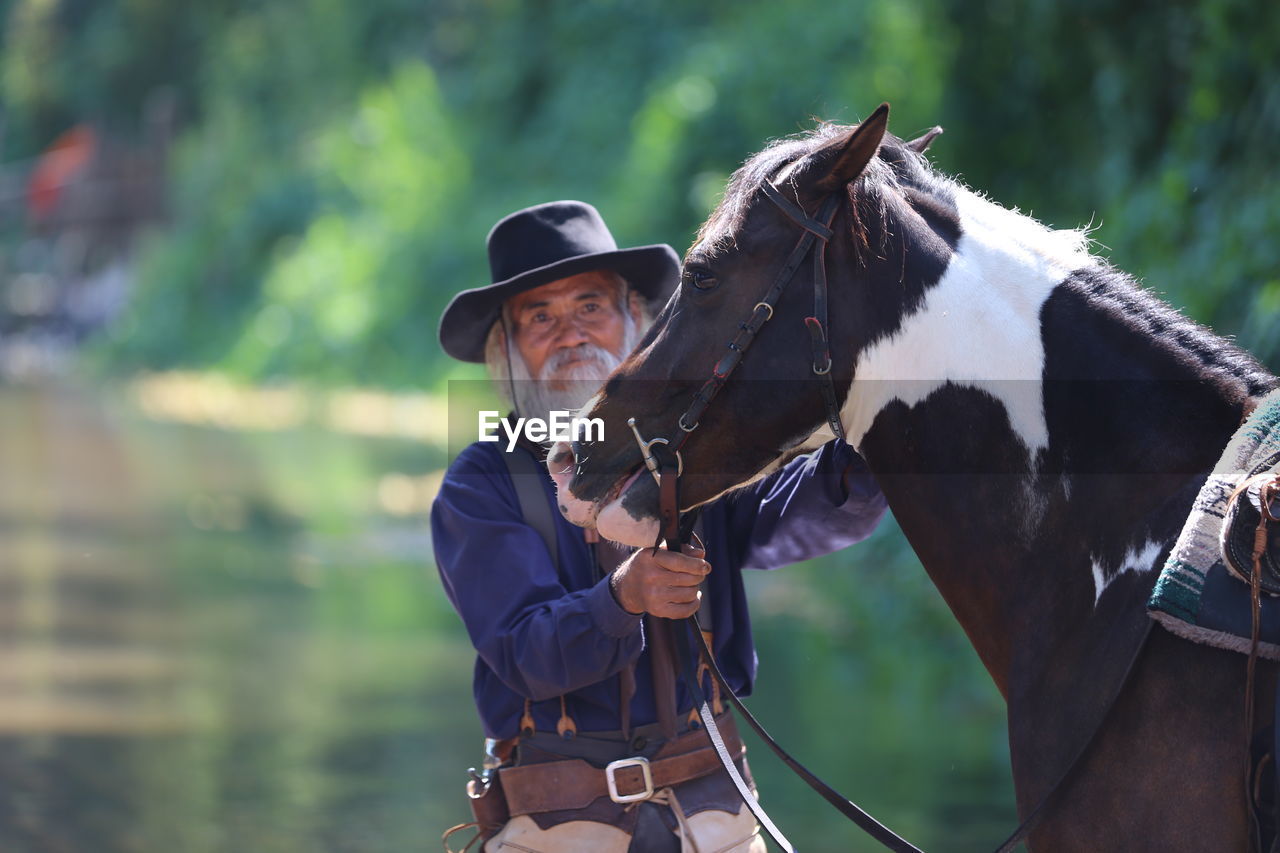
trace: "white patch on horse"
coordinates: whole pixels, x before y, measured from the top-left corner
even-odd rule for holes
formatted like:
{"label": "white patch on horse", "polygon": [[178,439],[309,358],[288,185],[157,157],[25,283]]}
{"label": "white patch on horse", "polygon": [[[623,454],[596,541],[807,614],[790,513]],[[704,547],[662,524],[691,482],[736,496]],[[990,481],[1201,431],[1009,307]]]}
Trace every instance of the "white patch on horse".
{"label": "white patch on horse", "polygon": [[1148,539],[1140,548],[1131,547],[1125,554],[1118,568],[1112,572],[1108,572],[1099,558],[1095,556],[1091,557],[1092,573],[1095,585],[1095,607],[1105,589],[1112,581],[1126,572],[1138,573],[1152,570],[1164,551],[1164,545]]}
{"label": "white patch on horse", "polygon": [[1096,263],[1088,251],[1088,237],[1083,231],[1053,231],[1031,218],[1005,208],[956,184],[955,197],[963,232],[942,279],[927,291],[918,309],[904,318],[897,332],[874,343],[861,354],[856,365],[854,385],[840,414],[852,443],[860,447],[878,412],[895,400],[914,406],[948,383],[979,388],[1004,405],[1012,428],[1035,461],[1037,452],[1049,446],[1043,403],[1042,378],[1045,357],[1039,317],[1045,300],[1070,272]]}
{"label": "white patch on horse", "polygon": [[657,519],[649,516],[635,518],[628,509],[624,508],[621,500],[615,500],[601,509],[596,518],[596,526],[600,535],[614,542],[634,547],[645,547],[653,545],[658,535],[659,524]]}

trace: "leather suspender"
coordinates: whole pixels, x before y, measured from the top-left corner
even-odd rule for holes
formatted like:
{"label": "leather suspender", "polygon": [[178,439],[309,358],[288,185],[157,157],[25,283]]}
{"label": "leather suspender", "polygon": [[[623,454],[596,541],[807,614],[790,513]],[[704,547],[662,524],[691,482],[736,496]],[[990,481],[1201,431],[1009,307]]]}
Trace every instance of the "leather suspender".
{"label": "leather suspender", "polygon": [[536,530],[547,548],[554,568],[559,569],[558,548],[554,519],[542,485],[542,479],[545,475],[544,469],[531,450],[519,444],[513,451],[502,454],[511,477],[525,522]]}

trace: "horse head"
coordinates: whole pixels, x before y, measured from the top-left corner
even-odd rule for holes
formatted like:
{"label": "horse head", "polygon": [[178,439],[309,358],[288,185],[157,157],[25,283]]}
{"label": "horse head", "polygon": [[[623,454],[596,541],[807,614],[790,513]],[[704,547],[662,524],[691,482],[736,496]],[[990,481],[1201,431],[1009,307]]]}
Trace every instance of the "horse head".
{"label": "horse head", "polygon": [[[886,134],[889,105],[883,105],[857,127],[824,126],[803,139],[784,141],[751,158],[730,180],[724,199],[703,226],[684,260],[681,284],[634,353],[619,368],[583,412],[604,422],[602,440],[554,447],[548,463],[558,483],[562,510],[575,524],[594,525],[608,538],[634,545],[652,544],[657,531],[657,486],[643,471],[640,447],[627,423],[631,418],[644,439],[660,438],[679,449],[682,472],[681,510],[695,507],[766,474],[790,458],[833,438],[831,409],[843,405],[851,384],[857,353],[867,343],[888,333],[919,292],[909,279],[919,279],[931,261],[928,251],[902,257],[882,220],[891,201],[885,188],[902,182],[884,179],[917,161],[938,130],[906,144]],[[814,302],[830,269],[830,323],[822,323]],[[838,327],[825,360],[814,340],[825,339],[827,325]],[[823,382],[834,388],[834,404],[824,403]],[[826,205],[829,224],[812,219]],[[808,248],[798,244],[812,230]],[[744,334],[749,325],[759,334]]]}

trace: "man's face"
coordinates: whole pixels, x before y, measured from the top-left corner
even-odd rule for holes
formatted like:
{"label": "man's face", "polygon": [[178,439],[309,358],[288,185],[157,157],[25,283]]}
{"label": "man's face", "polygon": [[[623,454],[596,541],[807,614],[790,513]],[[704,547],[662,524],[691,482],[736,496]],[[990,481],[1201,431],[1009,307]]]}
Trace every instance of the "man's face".
{"label": "man's face", "polygon": [[[573,378],[573,368],[588,356],[591,346],[600,347],[616,357],[624,355],[621,351],[626,335],[626,319],[619,307],[621,281],[615,274],[604,271],[589,271],[549,283],[519,294],[509,300],[513,329],[513,340],[532,378],[550,382],[554,386]],[[549,375],[542,374],[549,363]]]}

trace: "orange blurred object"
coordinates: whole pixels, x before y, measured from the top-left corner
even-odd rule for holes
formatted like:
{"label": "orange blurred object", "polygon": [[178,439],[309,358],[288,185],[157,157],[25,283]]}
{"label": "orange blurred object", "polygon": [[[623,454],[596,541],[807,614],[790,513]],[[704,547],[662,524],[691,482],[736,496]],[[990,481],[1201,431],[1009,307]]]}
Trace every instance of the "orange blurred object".
{"label": "orange blurred object", "polygon": [[98,143],[96,134],[90,126],[81,124],[69,129],[52,142],[40,156],[28,182],[27,191],[27,205],[29,216],[36,221],[45,220],[56,208],[64,187],[84,172],[96,152]]}

